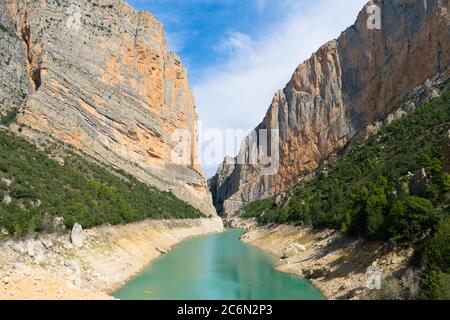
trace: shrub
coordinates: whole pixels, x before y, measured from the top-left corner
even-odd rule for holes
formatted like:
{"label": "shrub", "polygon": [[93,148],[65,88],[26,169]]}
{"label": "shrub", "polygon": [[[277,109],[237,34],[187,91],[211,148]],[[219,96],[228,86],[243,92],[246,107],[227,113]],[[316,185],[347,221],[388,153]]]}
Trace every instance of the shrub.
{"label": "shrub", "polygon": [[10,204],[0,203],[0,228],[6,228],[11,235],[23,236],[30,232],[42,231],[53,232],[52,225],[54,217],[63,217],[67,228],[71,228],[74,223],[80,223],[83,227],[88,228],[107,223],[114,224],[133,222],[145,219],[183,218],[195,218],[203,216],[198,210],[180,200],[170,193],[159,191],[139,181],[132,176],[105,166],[101,166],[97,164],[87,156],[80,156],[68,150],[64,166],[49,158],[47,154],[37,149],[33,144],[6,132],[0,130],[0,176],[5,177],[14,181],[10,187],[0,182],[0,195],[8,195],[13,199]]}

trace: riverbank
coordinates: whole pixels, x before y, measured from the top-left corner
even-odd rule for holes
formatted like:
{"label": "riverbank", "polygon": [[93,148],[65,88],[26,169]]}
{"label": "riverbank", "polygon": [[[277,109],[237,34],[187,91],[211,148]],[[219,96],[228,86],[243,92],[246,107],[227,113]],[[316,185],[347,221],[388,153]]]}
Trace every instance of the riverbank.
{"label": "riverbank", "polygon": [[303,227],[287,225],[258,225],[255,220],[237,219],[229,222],[231,226],[245,229],[246,233],[242,236],[241,241],[265,251],[279,258],[276,264],[276,270],[307,278],[318,288],[327,299],[368,299],[372,296],[366,286],[371,274],[367,273],[367,267],[376,266],[382,272],[382,281],[393,278],[413,292],[418,286],[418,272],[408,267],[409,261],[413,255],[413,250],[395,250],[377,242],[368,242],[363,240],[343,236],[333,230],[324,230],[318,231]]}
{"label": "riverbank", "polygon": [[85,231],[85,240],[81,248],[74,247],[71,243],[69,235],[38,235],[18,241],[6,241],[0,249],[0,300],[7,299],[74,299],[113,299],[109,294],[121,286],[128,280],[136,275],[152,261],[168,251],[175,245],[191,237],[205,235],[224,231],[221,218],[210,219],[174,220],[155,221],[151,220],[126,225],[98,227]]}

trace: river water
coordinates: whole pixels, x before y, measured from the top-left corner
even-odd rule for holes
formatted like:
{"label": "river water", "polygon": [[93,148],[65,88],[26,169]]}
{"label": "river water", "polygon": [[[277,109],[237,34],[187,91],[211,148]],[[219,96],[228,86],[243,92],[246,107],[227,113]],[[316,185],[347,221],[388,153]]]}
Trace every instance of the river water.
{"label": "river water", "polygon": [[240,230],[231,229],[219,234],[190,239],[176,246],[168,253],[152,263],[139,275],[113,294],[117,298],[125,300],[222,300],[275,300],[279,299],[296,300],[312,300],[323,299],[319,291],[306,280],[276,271],[274,267],[274,258],[240,241],[239,237],[244,233]]}

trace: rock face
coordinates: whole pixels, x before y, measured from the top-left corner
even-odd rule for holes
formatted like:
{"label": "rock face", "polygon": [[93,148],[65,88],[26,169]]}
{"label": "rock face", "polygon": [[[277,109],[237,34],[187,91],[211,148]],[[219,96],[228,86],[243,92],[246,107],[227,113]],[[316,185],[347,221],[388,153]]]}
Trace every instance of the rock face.
{"label": "rock face", "polygon": [[3,10],[4,5],[7,9],[12,7],[8,1],[0,3],[0,46],[1,50],[0,59],[0,115],[4,115],[13,108],[19,108],[23,105],[25,98],[31,91],[31,87],[27,77],[26,55],[23,54],[26,48],[25,44],[16,33],[15,26],[15,22],[7,10]]}
{"label": "rock face", "polygon": [[355,24],[342,33],[338,39],[327,43],[297,68],[287,86],[276,94],[263,121],[256,129],[279,130],[279,161],[278,170],[270,174],[262,174],[263,166],[243,161],[255,156],[247,150],[258,150],[249,137],[244,140],[240,153],[230,166],[224,163],[210,183],[216,208],[224,215],[233,215],[248,202],[274,195],[293,185],[317,168],[337,150],[350,143],[363,132],[368,125],[384,119],[393,108],[416,87],[433,77],[448,78],[450,57],[450,35],[449,0],[422,1],[410,0],[372,1],[381,8],[381,29],[368,29],[367,24],[368,20],[367,5],[360,13]]}
{"label": "rock face", "polygon": [[[80,149],[102,162],[123,170],[164,191],[169,191],[209,215],[215,214],[205,180],[197,161],[197,139],[195,102],[190,89],[186,71],[177,55],[168,51],[162,25],[149,13],[135,11],[123,0],[68,1],[54,0],[3,0],[0,5],[2,24],[6,24],[14,36],[0,32],[1,50],[13,59],[7,70],[13,80],[6,80],[2,69],[0,83],[6,82],[15,89],[11,94],[7,87],[0,87],[0,99],[6,99],[10,106],[22,104],[20,92],[30,92],[18,118],[22,134],[34,139],[49,136]],[[183,154],[185,159],[182,163],[175,161],[179,152],[177,145],[179,138],[178,130],[183,130],[185,145],[191,148]]]}

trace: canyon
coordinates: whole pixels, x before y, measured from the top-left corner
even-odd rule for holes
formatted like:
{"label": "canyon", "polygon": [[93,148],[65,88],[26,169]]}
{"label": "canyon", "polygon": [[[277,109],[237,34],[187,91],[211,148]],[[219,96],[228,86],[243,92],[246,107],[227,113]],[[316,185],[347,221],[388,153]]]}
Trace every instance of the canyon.
{"label": "canyon", "polygon": [[[111,299],[111,293],[141,272],[150,262],[167,253],[177,244],[189,238],[224,232],[223,218],[232,227],[247,230],[240,240],[276,257],[276,270],[309,279],[328,299],[371,299],[366,286],[367,268],[378,266],[387,278],[395,278],[413,294],[417,294],[422,270],[411,267],[414,246],[396,248],[381,241],[375,242],[326,228],[314,230],[303,221],[295,221],[291,224],[259,224],[257,219],[245,220],[239,218],[240,210],[249,203],[277,195],[274,207],[281,210],[290,200],[284,191],[314,176],[318,168],[336,158],[339,151],[349,149],[417,107],[444,94],[450,87],[450,21],[448,0],[406,0],[370,1],[360,13],[355,23],[334,40],[328,42],[297,68],[285,88],[276,93],[264,119],[255,129],[278,133],[268,137],[269,147],[275,147],[278,159],[270,164],[250,163],[267,152],[252,134],[243,141],[240,153],[234,158],[228,156],[219,167],[216,175],[207,183],[197,158],[198,151],[196,102],[189,86],[188,74],[179,56],[168,50],[162,24],[151,13],[135,11],[125,0],[68,1],[52,0],[0,0],[0,92],[1,138],[11,135],[22,137],[43,152],[54,144],[65,150],[60,157],[47,153],[55,172],[68,175],[69,157],[63,157],[72,152],[89,161],[92,171],[81,171],[80,161],[72,161],[93,192],[84,198],[74,193],[65,193],[73,203],[65,209],[65,219],[95,213],[91,228],[86,230],[75,220],[69,233],[42,231],[37,223],[27,236],[14,234],[16,226],[0,226],[0,299]],[[200,211],[205,218],[196,219],[142,220],[133,215],[123,198],[110,177],[100,180],[94,163],[118,178],[125,189],[129,184],[144,192],[129,176],[163,192],[145,194],[162,202],[153,201],[156,217],[164,217],[164,205],[177,198],[164,197],[170,193]],[[48,212],[39,212],[46,205],[24,192],[34,188],[33,181],[19,181],[12,171],[0,171],[2,210],[20,214],[36,213],[36,220],[50,218]],[[369,7],[375,3],[381,10],[381,29],[368,29]],[[450,173],[450,132],[445,121],[443,169]],[[117,204],[121,206],[114,217],[101,210]],[[93,211],[92,198],[111,203]],[[76,188],[81,180],[76,177],[61,188]],[[410,176],[427,179],[427,172],[423,169]],[[402,192],[401,188],[390,193],[394,199]],[[182,206],[178,203],[170,207],[172,213]],[[277,170],[268,174],[265,169],[273,165]],[[64,218],[52,215],[54,219],[64,225]],[[87,212],[78,202],[86,200]],[[448,203],[437,208],[445,212]],[[31,221],[33,215],[23,215]]]}
{"label": "canyon", "polygon": [[[253,163],[249,160],[259,158],[265,151],[258,141],[250,135],[243,141],[240,153],[234,158],[226,158],[216,174],[209,182],[216,208],[221,215],[231,217],[237,214],[242,207],[251,202],[276,195],[305,179],[338,151],[367,136],[373,128],[373,124],[385,119],[392,110],[418,86],[422,85],[428,79],[445,79],[449,78],[450,48],[449,44],[450,34],[449,1],[441,0],[423,2],[412,0],[370,1],[360,13],[354,25],[343,32],[338,39],[328,42],[297,68],[285,88],[276,93],[264,119],[254,131],[267,130],[270,134],[274,129],[278,135],[269,134],[268,143],[279,143],[278,159],[272,157],[278,171],[266,175],[264,171],[267,164]],[[369,11],[367,6],[377,4],[381,10],[381,29],[368,28]]]}

